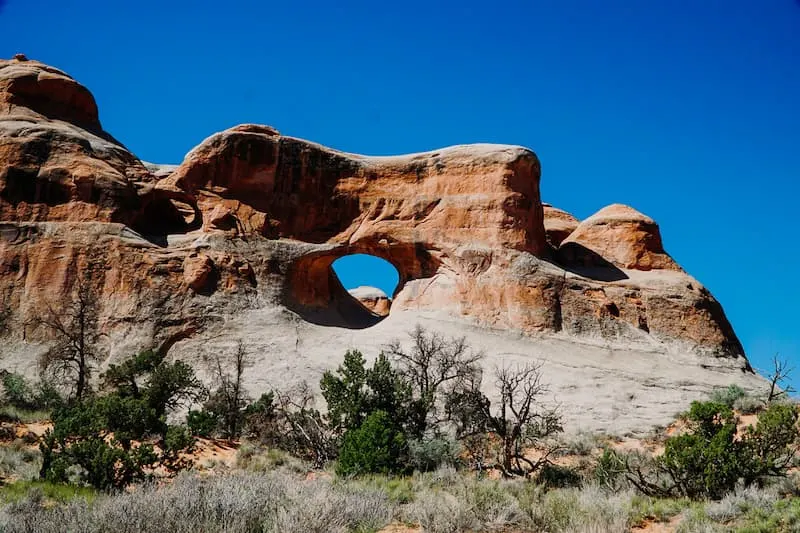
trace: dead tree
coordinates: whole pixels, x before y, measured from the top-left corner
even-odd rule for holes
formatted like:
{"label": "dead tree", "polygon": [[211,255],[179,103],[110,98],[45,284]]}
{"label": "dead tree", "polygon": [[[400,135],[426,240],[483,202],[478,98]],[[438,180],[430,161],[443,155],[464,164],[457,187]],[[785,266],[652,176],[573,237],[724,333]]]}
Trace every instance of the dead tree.
{"label": "dead tree", "polygon": [[471,380],[480,375],[480,368],[478,364],[484,353],[472,351],[464,338],[446,338],[435,332],[428,332],[421,325],[417,325],[409,334],[412,340],[410,349],[405,349],[399,340],[395,340],[385,347],[384,353],[395,362],[402,377],[412,385],[418,420],[415,421],[417,432],[421,434],[429,425],[441,422],[437,415],[441,395],[447,395],[463,382]]}
{"label": "dead tree", "polygon": [[276,394],[277,427],[279,434],[277,445],[295,455],[311,462],[313,467],[318,469],[322,467],[336,456],[336,439],[333,432],[321,414],[314,406],[314,394],[306,383],[304,382],[293,390]]}
{"label": "dead tree", "polygon": [[768,404],[785,398],[797,391],[788,384],[791,374],[795,369],[789,365],[788,361],[780,359],[777,354],[773,358],[772,362],[773,366],[773,370],[768,376],[770,383],[770,387],[767,399]]}
{"label": "dead tree", "polygon": [[[549,438],[562,431],[561,420],[557,407],[545,407],[540,404],[541,397],[549,391],[542,380],[541,363],[512,367],[499,367],[495,369],[496,387],[500,400],[494,405],[480,390],[480,379],[466,383],[466,387],[456,390],[447,398],[446,409],[451,421],[456,426],[456,435],[476,461],[476,468],[499,468],[506,477],[531,475],[549,462],[551,457],[559,448],[548,443]],[[497,451],[495,464],[485,463],[492,447]],[[525,452],[533,448],[536,452],[536,458],[530,459]]]}
{"label": "dead tree", "polygon": [[525,449],[541,445],[543,441],[562,431],[561,420],[556,407],[546,408],[538,404],[542,396],[550,391],[542,381],[541,364],[537,363],[514,367],[499,367],[495,369],[496,384],[500,397],[499,404],[488,420],[489,429],[498,436],[501,442],[501,470],[507,475],[522,475],[534,472],[547,463],[554,450],[539,450],[540,456],[534,461],[525,456]]}
{"label": "dead tree", "polygon": [[91,286],[89,279],[79,278],[69,302],[59,310],[52,303],[48,303],[46,312],[33,322],[50,331],[56,342],[39,358],[39,365],[43,375],[60,383],[72,383],[75,400],[81,400],[90,390],[90,379],[97,363],[100,359],[99,342],[101,335],[98,325],[98,312],[96,295]]}
{"label": "dead tree", "polygon": [[228,359],[217,354],[211,363],[211,369],[217,383],[217,388],[209,400],[207,407],[219,415],[222,426],[222,431],[226,439],[236,439],[241,433],[245,409],[250,399],[243,385],[244,371],[253,364],[242,341],[238,341],[234,356]]}

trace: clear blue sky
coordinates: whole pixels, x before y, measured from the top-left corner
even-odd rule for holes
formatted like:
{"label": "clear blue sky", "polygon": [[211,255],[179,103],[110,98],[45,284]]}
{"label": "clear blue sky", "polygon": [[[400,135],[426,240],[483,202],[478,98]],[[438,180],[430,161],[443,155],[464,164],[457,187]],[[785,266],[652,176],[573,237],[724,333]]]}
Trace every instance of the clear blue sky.
{"label": "clear blue sky", "polygon": [[288,135],[306,138],[343,150],[369,154],[403,153],[469,142],[513,143],[533,148],[542,160],[542,199],[583,218],[611,202],[628,203],[659,221],[668,251],[721,300],[754,365],[761,368],[774,353],[800,360],[797,215],[800,187],[800,4],[797,0],[564,0],[505,2],[297,2],[111,1],[0,0],[0,56],[18,53],[61,67],[89,87],[97,98],[104,126],[144,160],[174,164],[207,135],[242,122],[268,123]]}

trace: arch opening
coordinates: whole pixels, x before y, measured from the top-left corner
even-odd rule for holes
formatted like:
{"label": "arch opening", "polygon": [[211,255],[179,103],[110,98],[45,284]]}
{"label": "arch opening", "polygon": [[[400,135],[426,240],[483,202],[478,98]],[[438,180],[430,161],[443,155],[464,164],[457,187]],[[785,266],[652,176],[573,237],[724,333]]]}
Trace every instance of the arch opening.
{"label": "arch opening", "polygon": [[283,301],[286,306],[306,320],[319,325],[357,329],[363,329],[376,324],[388,316],[393,298],[408,277],[394,263],[374,256],[356,252],[348,254],[349,249],[336,249],[306,255],[297,259],[290,268],[284,290]]}
{"label": "arch opening", "polygon": [[131,224],[132,228],[141,234],[147,239],[158,244],[166,244],[167,235],[184,234],[199,228],[202,224],[202,216],[198,208],[187,198],[163,195],[165,196],[157,196],[145,204],[142,210]]}
{"label": "arch opening", "polygon": [[340,257],[331,264],[332,271],[345,291],[360,304],[370,312],[383,318],[388,316],[393,298],[398,289],[400,278],[397,268],[388,261],[379,257],[362,253],[358,253]]}

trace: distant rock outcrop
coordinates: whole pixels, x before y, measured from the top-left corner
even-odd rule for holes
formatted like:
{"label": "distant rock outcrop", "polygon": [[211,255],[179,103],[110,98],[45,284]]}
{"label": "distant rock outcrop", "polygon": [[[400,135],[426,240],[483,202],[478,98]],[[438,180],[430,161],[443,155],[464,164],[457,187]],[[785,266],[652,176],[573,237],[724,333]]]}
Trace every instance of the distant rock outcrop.
{"label": "distant rock outcrop", "polygon": [[364,286],[360,286],[353,289],[348,290],[349,294],[372,312],[379,316],[384,317],[388,315],[390,310],[391,302],[387,295],[380,289],[374,287]]}
{"label": "distant rock outcrop", "polygon": [[[339,152],[304,140],[283,136],[269,126],[241,125],[213,135],[190,152],[179,166],[144,164],[101,128],[95,101],[90,92],[63,72],[33,60],[0,61],[0,295],[12,311],[12,327],[3,357],[23,366],[48,345],[48,333],[27,325],[44,309],[67,301],[78,276],[89,276],[101,299],[100,320],[112,359],[146,347],[160,347],[190,358],[245,337],[262,356],[259,379],[287,371],[297,380],[339,362],[319,353],[338,353],[355,341],[376,345],[417,321],[453,330],[506,335],[519,341],[508,357],[530,347],[566,342],[593,369],[610,350],[626,349],[626,360],[617,362],[620,372],[636,372],[634,362],[660,358],[664,376],[691,363],[698,370],[692,379],[704,386],[750,370],[745,354],[718,301],[664,252],[657,223],[627,206],[611,205],[580,223],[566,212],[541,204],[539,159],[529,148],[503,145],[465,145],[405,156],[370,157]],[[337,258],[354,253],[372,254],[393,263],[401,278],[394,298],[358,290],[347,293],[330,267]],[[685,385],[670,393],[684,400],[695,385]],[[644,373],[654,370],[652,361],[640,367]]]}

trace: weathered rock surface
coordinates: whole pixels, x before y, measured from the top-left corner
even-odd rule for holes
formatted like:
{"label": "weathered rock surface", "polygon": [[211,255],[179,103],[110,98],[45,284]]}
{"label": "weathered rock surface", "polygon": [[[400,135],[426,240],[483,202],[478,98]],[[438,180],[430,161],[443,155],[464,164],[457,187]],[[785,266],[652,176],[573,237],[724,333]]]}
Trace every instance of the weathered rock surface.
{"label": "weathered rock surface", "polygon": [[360,286],[353,289],[348,289],[348,294],[357,300],[369,310],[373,313],[381,317],[388,316],[390,310],[391,302],[386,294],[381,290],[375,287],[364,286]]}
{"label": "weathered rock surface", "polygon": [[[539,190],[539,160],[528,148],[503,145],[468,145],[397,157],[369,157],[339,152],[307,141],[283,136],[268,126],[242,125],[213,135],[190,152],[178,167],[143,163],[102,130],[91,94],[66,74],[33,61],[0,61],[0,297],[13,310],[0,366],[30,371],[50,340],[47,332],[32,326],[31,318],[68,300],[77,278],[88,274],[100,300],[99,314],[110,361],[152,346],[199,364],[205,355],[230,349],[240,337],[258,358],[250,383],[254,394],[269,386],[285,386],[303,379],[315,383],[323,370],[337,366],[345,349],[356,346],[372,357],[387,342],[420,322],[449,334],[465,335],[496,362],[543,358],[555,393],[579,426],[629,430],[664,421],[712,387],[736,382],[749,389],[760,386],[718,301],[665,253],[656,223],[628,207],[611,205],[579,224],[568,213],[542,205]],[[357,252],[383,257],[397,268],[401,280],[392,301],[348,293],[331,270],[333,260]]]}
{"label": "weathered rock surface", "polygon": [[547,240],[553,246],[557,248],[579,225],[579,221],[572,214],[547,204],[543,204],[544,226]]}
{"label": "weathered rock surface", "polygon": [[664,250],[658,225],[652,219],[630,207],[620,204],[613,204],[602,209],[582,222],[560,244],[560,257],[562,261],[573,263],[581,263],[586,266],[603,266],[609,263],[618,268],[642,270],[662,269],[682,270]]}

